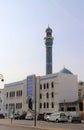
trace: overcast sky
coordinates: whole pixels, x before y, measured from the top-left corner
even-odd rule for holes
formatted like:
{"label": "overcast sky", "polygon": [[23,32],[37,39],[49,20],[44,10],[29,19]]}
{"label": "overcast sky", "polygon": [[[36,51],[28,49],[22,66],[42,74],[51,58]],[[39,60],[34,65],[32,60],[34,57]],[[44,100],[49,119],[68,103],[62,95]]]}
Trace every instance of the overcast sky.
{"label": "overcast sky", "polygon": [[45,43],[44,45],[45,30],[48,26],[48,25],[52,28],[53,32],[54,41],[53,46],[53,73],[58,72],[65,66],[66,68],[70,70],[73,74],[78,75],[78,80],[80,80],[84,81],[84,0],[0,0],[0,73],[4,75],[4,83],[0,83],[0,87],[1,87],[5,84],[18,81],[25,79],[28,75],[35,74],[39,76],[45,75],[46,69],[45,71],[46,62],[45,64],[46,59],[45,54]]}

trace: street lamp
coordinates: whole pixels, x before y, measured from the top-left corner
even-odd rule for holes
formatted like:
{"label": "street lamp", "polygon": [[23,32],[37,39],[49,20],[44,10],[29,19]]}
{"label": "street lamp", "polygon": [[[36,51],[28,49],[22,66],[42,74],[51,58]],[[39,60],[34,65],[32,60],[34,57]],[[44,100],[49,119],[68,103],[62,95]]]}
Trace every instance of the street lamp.
{"label": "street lamp", "polygon": [[36,81],[37,81],[35,77],[35,115],[34,122],[34,126],[36,126],[36,83],[37,85]]}
{"label": "street lamp", "polygon": [[0,78],[3,83],[4,81],[4,79],[2,74],[0,74]]}

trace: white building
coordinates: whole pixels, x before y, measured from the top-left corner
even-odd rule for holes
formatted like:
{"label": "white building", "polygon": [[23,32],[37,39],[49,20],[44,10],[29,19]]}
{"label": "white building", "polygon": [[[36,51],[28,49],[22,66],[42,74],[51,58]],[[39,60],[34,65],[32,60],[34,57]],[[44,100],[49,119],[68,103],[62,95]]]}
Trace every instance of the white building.
{"label": "white building", "polygon": [[[65,68],[58,73],[56,73],[45,76],[40,77],[39,80],[40,88],[38,88],[39,90],[39,96],[38,101],[40,104],[39,111],[42,113],[47,112],[51,112],[55,111],[62,110],[60,107],[60,104],[63,103],[68,103],[69,105],[67,109],[65,110],[67,110],[71,107],[77,107],[79,106],[73,106],[74,102],[78,100],[78,83],[77,76],[73,74],[68,70]],[[72,103],[72,104],[70,107],[70,103]],[[74,110],[77,110],[78,108],[77,109],[75,108]]]}
{"label": "white building", "polygon": [[[79,96],[79,109],[80,111],[83,111],[83,113],[84,113],[84,82],[80,81],[78,85],[78,96]],[[83,114],[84,115],[84,114]]]}
{"label": "white building", "polygon": [[[36,96],[36,111],[39,113],[45,113],[57,111],[62,110],[61,107],[63,108],[63,106],[60,106],[60,103],[69,103],[74,102],[78,100],[78,84],[77,75],[72,74],[70,71],[65,68],[64,69],[57,73],[45,75],[46,76],[38,76],[32,75],[28,76],[25,80],[13,83],[7,84],[5,84],[4,89],[4,114],[10,115],[12,113],[17,113],[17,112],[21,113],[24,111],[28,111],[35,110],[35,94]],[[73,107],[73,106],[74,105],[70,106]]]}
{"label": "white building", "polygon": [[0,89],[0,114],[3,113],[3,89]]}
{"label": "white building", "polygon": [[10,116],[12,114],[16,113],[20,113],[20,114],[25,111],[27,112],[29,108],[28,107],[28,101],[31,95],[31,99],[33,99],[34,93],[33,94],[34,88],[34,86],[35,82],[34,84],[35,80],[34,82],[35,77],[36,76],[32,75],[28,77],[24,80],[12,83],[6,84],[5,84],[4,88],[3,92],[4,90],[4,105],[3,103],[4,109],[4,115]]}
{"label": "white building", "polygon": [[25,96],[24,98],[25,94],[25,80],[17,82],[14,83],[6,84],[5,83],[4,90],[4,114],[8,116],[9,115],[13,113],[19,112],[23,112],[21,111],[25,110],[25,106],[23,105],[25,101],[24,102]]}

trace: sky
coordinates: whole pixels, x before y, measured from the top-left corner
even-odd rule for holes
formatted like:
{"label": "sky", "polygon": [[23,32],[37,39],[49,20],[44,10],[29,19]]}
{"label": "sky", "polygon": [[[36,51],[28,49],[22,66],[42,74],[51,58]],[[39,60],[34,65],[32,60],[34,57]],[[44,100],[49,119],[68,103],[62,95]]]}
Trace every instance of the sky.
{"label": "sky", "polygon": [[0,0],[0,72],[4,77],[4,83],[0,82],[0,88],[3,88],[4,84],[6,84],[19,81],[25,79],[29,75],[36,74],[34,75],[40,76],[45,75],[46,71],[46,52],[44,40],[45,35],[45,31],[48,26],[53,29],[53,34],[52,34],[54,38],[53,45],[53,73],[59,72],[64,66],[68,69],[74,74],[78,76],[78,80],[80,81],[84,81],[84,0]]}

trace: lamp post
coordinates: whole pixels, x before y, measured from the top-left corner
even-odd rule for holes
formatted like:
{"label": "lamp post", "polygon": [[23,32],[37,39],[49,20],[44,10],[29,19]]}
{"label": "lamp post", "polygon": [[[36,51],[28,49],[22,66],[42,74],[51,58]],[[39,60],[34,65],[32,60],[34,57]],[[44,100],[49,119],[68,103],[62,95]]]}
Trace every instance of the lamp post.
{"label": "lamp post", "polygon": [[4,79],[2,74],[0,74],[0,78],[3,83],[4,81]]}
{"label": "lamp post", "polygon": [[36,77],[35,79],[35,115],[34,122],[34,126],[36,126]]}

